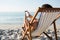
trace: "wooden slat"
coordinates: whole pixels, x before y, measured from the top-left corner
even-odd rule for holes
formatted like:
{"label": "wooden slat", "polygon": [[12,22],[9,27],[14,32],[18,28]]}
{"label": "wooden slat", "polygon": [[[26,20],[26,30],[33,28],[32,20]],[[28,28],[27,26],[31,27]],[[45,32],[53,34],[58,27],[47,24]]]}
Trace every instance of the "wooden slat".
{"label": "wooden slat", "polygon": [[57,33],[56,25],[55,21],[53,22],[54,28],[55,36],[56,40],[58,40]]}
{"label": "wooden slat", "polygon": [[58,12],[60,11],[60,8],[40,8],[39,6],[38,10],[39,8],[38,12],[47,12],[45,11],[50,12],[48,11],[53,12],[55,12],[53,11]]}
{"label": "wooden slat", "polygon": [[36,10],[35,14],[30,22],[31,24],[38,13],[39,12],[60,12],[60,8],[42,8],[38,7],[37,12]]}

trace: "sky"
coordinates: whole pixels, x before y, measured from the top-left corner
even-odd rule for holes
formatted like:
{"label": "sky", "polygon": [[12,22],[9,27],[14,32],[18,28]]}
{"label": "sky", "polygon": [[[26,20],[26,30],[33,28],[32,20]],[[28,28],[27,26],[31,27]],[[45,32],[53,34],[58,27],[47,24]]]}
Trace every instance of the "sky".
{"label": "sky", "polygon": [[39,7],[40,7],[44,4],[49,4],[53,6],[54,7],[60,7],[60,0],[0,0],[0,12],[24,12],[26,10],[33,12]]}

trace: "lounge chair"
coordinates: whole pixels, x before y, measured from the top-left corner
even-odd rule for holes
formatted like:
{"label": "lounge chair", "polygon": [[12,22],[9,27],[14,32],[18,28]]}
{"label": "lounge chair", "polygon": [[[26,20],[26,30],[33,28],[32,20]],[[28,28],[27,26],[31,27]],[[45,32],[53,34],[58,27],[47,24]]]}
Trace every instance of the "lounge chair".
{"label": "lounge chair", "polygon": [[[56,39],[57,40],[57,36],[56,29],[55,21],[60,17],[60,8],[41,8],[39,7],[35,13],[34,17],[32,19],[29,24],[29,26],[30,26],[33,21],[39,12],[41,13],[41,16],[40,16],[38,25],[36,30],[32,32],[31,33],[31,28],[29,27],[30,32],[29,30],[29,35],[28,39],[29,37],[29,40],[32,40],[32,37],[40,36],[43,32],[46,36],[50,37],[45,33],[45,32],[48,27],[52,24],[54,24],[54,28]],[[24,34],[23,38],[26,36],[28,36],[28,35],[25,34],[27,34],[27,30],[23,31],[26,32],[22,34]]]}

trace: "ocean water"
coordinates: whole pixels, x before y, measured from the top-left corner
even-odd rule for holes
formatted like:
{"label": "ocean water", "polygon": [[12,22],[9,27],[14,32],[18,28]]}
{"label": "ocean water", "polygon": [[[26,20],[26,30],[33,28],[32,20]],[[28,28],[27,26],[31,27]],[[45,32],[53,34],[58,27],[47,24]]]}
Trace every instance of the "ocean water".
{"label": "ocean water", "polygon": [[[0,24],[20,24],[20,25],[24,23],[24,20],[25,12],[0,12]],[[57,23],[60,24],[60,19],[58,19]],[[34,15],[34,12],[31,12],[31,15]],[[38,16],[39,16],[39,15],[38,14]]]}
{"label": "ocean water", "polygon": [[22,24],[24,20],[24,12],[0,12],[0,24]]}

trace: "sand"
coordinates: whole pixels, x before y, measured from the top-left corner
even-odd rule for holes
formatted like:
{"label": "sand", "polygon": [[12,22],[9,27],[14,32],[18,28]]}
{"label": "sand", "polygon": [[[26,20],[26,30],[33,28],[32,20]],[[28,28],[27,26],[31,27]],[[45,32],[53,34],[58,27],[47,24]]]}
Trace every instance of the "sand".
{"label": "sand", "polygon": [[[22,25],[18,24],[0,24],[0,29],[21,29]],[[54,29],[53,26],[53,25],[49,26],[47,29],[48,31],[48,29],[52,30]],[[56,28],[59,29],[60,29],[60,25],[56,25]]]}
{"label": "sand", "polygon": [[19,24],[0,24],[0,29],[5,29],[3,30],[8,29],[21,29],[22,26]]}

